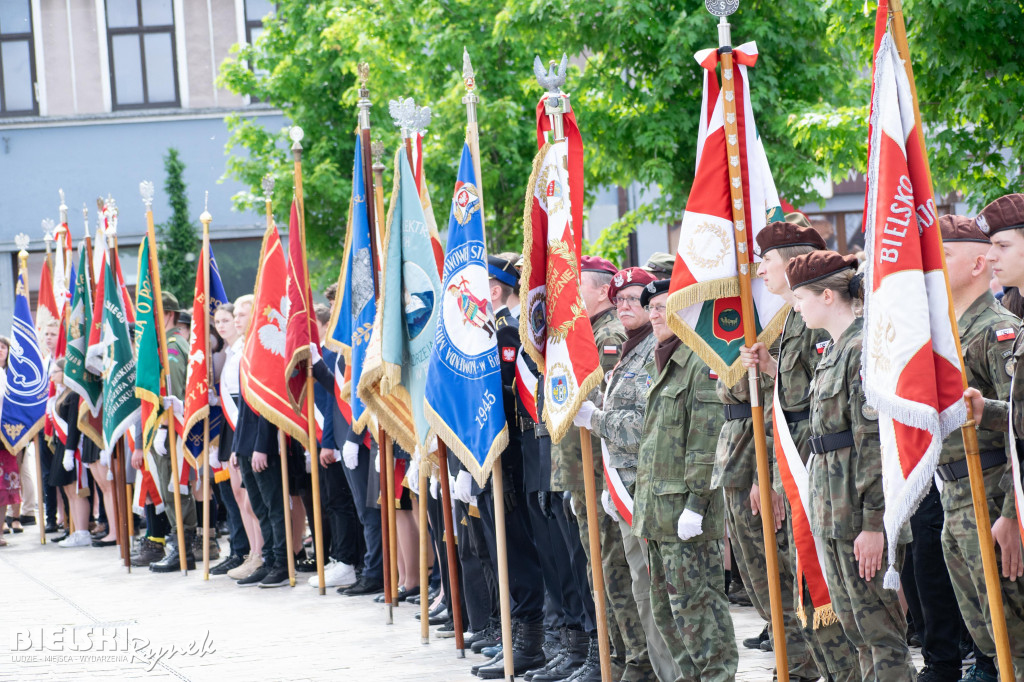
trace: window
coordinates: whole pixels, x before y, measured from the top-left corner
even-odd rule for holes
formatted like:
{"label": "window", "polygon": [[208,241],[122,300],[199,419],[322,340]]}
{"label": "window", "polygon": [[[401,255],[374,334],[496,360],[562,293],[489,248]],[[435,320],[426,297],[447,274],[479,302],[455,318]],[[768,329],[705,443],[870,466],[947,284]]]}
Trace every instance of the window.
{"label": "window", "polygon": [[268,0],[245,0],[245,18],[246,42],[251,46],[264,31],[263,22],[263,18],[274,13],[274,4]]}
{"label": "window", "polygon": [[32,25],[29,0],[0,0],[0,115],[6,116],[38,114],[38,108],[35,95],[35,58],[33,46]]}
{"label": "window", "polygon": [[172,0],[106,0],[106,8],[108,48],[112,77],[111,87],[114,109],[169,107],[179,106],[178,81]]}

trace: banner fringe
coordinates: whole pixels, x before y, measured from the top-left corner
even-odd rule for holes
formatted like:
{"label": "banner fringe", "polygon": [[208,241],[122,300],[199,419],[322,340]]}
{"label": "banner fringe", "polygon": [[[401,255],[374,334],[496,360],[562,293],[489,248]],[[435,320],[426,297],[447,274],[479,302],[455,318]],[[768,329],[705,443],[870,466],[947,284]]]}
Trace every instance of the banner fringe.
{"label": "banner fringe", "polygon": [[507,423],[494,439],[482,464],[477,461],[472,453],[461,441],[443,419],[431,407],[429,403],[425,403],[424,410],[426,419],[437,434],[439,439],[447,445],[450,450],[466,468],[480,487],[485,487],[494,465],[508,444],[509,436]]}
{"label": "banner fringe", "polygon": [[[816,630],[839,622],[838,617],[833,608],[831,603],[814,608],[813,623],[813,629]],[[802,624],[806,627],[806,616],[804,616]],[[802,610],[799,614],[803,615]]]}
{"label": "banner fringe", "polygon": [[[599,386],[605,374],[599,364],[596,369],[582,382],[575,399],[567,410],[575,416],[583,402],[587,400],[590,393]],[[545,402],[543,417],[548,428],[551,443],[557,445],[574,425],[572,419],[567,419],[556,427],[548,410],[549,404]]]}

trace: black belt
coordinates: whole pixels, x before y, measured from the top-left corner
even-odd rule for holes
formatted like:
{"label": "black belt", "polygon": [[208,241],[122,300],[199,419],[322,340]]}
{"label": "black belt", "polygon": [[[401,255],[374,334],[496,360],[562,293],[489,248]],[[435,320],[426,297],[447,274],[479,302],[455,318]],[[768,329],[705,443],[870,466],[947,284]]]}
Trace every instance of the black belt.
{"label": "black belt", "polygon": [[544,423],[535,423],[531,418],[520,416],[519,419],[520,432],[526,432],[531,430],[535,430],[535,437],[539,438],[549,436],[548,429]]}
{"label": "black belt", "polygon": [[742,419],[748,419],[752,417],[752,412],[750,403],[743,403],[739,404],[723,404],[726,421]]}
{"label": "black belt", "polygon": [[854,442],[852,431],[847,430],[837,433],[825,434],[818,436],[811,436],[809,441],[811,452],[815,454],[821,454],[853,446]]}
{"label": "black belt", "polygon": [[810,414],[809,410],[805,410],[797,412],[787,411],[783,410],[784,416],[788,424],[794,424],[809,419]]}
{"label": "black belt", "polygon": [[[945,482],[950,482],[962,479],[968,477],[968,468],[966,459],[961,459],[948,464],[944,464],[940,465],[936,468],[936,472],[941,480]],[[1006,461],[1006,455],[1004,450],[990,450],[979,453],[982,471],[1004,464]]]}

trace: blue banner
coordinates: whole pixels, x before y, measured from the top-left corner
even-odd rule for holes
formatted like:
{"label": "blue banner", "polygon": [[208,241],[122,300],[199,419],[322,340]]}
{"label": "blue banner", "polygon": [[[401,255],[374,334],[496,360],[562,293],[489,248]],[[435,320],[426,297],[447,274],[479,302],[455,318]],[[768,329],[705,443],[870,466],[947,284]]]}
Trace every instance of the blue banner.
{"label": "blue banner", "polygon": [[11,343],[5,375],[5,387],[0,415],[0,439],[7,450],[12,453],[17,453],[27,445],[43,425],[49,385],[27,296],[24,270],[19,275],[16,292]]}
{"label": "blue banner", "polygon": [[500,361],[490,291],[481,203],[470,150],[467,143],[463,150],[454,191],[449,222],[449,233],[442,279],[440,312],[426,382],[425,409],[428,420],[440,438],[458,458],[481,486],[485,484],[495,460],[507,445],[508,433],[503,404]]}

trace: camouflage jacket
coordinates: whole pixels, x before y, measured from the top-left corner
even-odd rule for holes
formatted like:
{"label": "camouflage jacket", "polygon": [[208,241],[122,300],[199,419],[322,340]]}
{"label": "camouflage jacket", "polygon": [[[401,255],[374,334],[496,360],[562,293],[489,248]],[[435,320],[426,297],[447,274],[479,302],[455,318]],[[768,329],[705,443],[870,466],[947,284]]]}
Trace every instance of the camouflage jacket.
{"label": "camouflage jacket", "polygon": [[[584,487],[582,464],[582,452],[578,427],[572,426],[559,443],[551,443],[552,491],[582,491]],[[607,374],[618,362],[622,344],[627,336],[614,308],[609,308],[591,320],[602,370]],[[600,441],[599,437],[591,433],[597,489],[601,490],[603,486]],[[605,385],[603,381],[587,398],[595,402],[604,391]]]}
{"label": "camouflage jacket", "polygon": [[[712,487],[749,489],[756,480],[757,465],[754,438],[754,426],[752,418],[739,418],[725,421],[717,443],[715,464],[712,479]],[[716,390],[718,397],[724,405],[750,404],[750,392],[748,376],[746,374],[731,388],[718,378]],[[771,399],[773,388],[773,380],[762,375],[759,382],[761,396],[765,417],[767,450],[770,468],[772,463],[771,408]]]}
{"label": "camouflage jacket", "polygon": [[[781,406],[786,413],[799,413],[808,411],[810,404],[810,387],[815,369],[829,342],[829,334],[824,330],[807,328],[801,315],[792,310],[787,317],[778,345],[778,387]],[[811,434],[809,419],[790,422],[789,428],[802,460],[806,464],[810,455],[809,439]],[[774,474],[774,486],[777,492],[784,494],[776,463]],[[770,394],[766,398],[767,404],[766,411],[771,405],[774,397]]]}
{"label": "camouflage jacket", "polygon": [[[978,389],[987,398],[1004,401],[1009,398],[1013,361],[1014,340],[1020,327],[1020,320],[1001,306],[990,292],[987,291],[962,314],[958,321],[961,345],[969,385]],[[1012,489],[1012,468],[1009,460],[1005,465],[993,467],[985,471],[984,480],[987,497],[991,499],[1003,496],[1002,515],[1008,518],[1016,518]],[[941,498],[944,510],[952,510],[972,504],[969,477],[954,481],[947,481],[942,483]],[[977,428],[979,453],[1006,450],[1006,427],[997,429]],[[950,434],[943,444],[939,464],[946,464],[965,459],[962,432],[958,429]]]}
{"label": "camouflage jacket", "polygon": [[660,541],[678,541],[677,522],[684,509],[689,509],[703,516],[702,533],[689,542],[721,539],[724,534],[724,500],[722,491],[710,487],[716,446],[724,419],[722,407],[715,390],[715,380],[710,377],[709,367],[685,345],[680,345],[659,374],[653,361],[648,367],[648,373],[655,378],[648,397],[638,459],[632,532],[639,537]]}
{"label": "camouflage jacket", "polygon": [[622,359],[606,377],[607,389],[596,403],[599,408],[594,412],[591,425],[593,433],[603,439],[609,454],[609,465],[619,470],[620,477],[626,485],[632,484],[636,477],[637,456],[643,427],[646,396],[652,382],[646,366],[652,362],[656,338],[651,332]]}
{"label": "camouflage jacket", "polygon": [[811,386],[811,430],[815,436],[851,431],[855,445],[812,456],[809,470],[811,499],[810,520],[812,531],[816,537],[853,541],[862,530],[879,532],[883,531],[884,504],[881,457],[877,412],[866,405],[861,376],[861,362],[863,319],[857,318],[825,352],[815,371]]}
{"label": "camouflage jacket", "polygon": [[189,340],[181,329],[177,327],[168,332],[166,338],[168,361],[169,388],[171,395],[183,400],[186,393],[186,383],[189,349]]}
{"label": "camouflage jacket", "polygon": [[1024,436],[1024,328],[1015,340],[1012,357],[1013,362],[1006,361],[1006,372],[1013,371],[1012,388],[1010,399],[1013,403],[1013,424],[1009,425],[1008,410],[1009,405],[1008,401],[989,398],[985,398],[985,405],[983,414],[978,426],[983,429],[1008,432],[1008,425],[1012,426],[1012,436],[1017,439],[1019,454],[1022,446],[1021,440]]}

